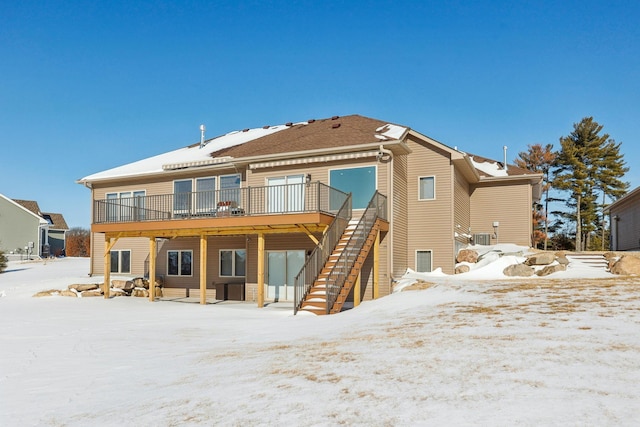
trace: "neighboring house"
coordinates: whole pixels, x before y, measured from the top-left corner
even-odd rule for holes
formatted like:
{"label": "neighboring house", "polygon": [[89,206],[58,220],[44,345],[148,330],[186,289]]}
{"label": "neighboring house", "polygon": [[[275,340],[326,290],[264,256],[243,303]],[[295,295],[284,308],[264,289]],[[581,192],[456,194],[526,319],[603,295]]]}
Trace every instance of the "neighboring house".
{"label": "neighboring house", "polygon": [[62,214],[41,212],[36,201],[12,199],[0,194],[0,247],[6,254],[11,255],[42,257],[47,257],[51,255],[58,255],[65,249],[65,233],[68,228]]}
{"label": "neighboring house", "polygon": [[62,214],[58,213],[51,213],[43,212],[42,215],[45,220],[49,223],[48,234],[49,250],[50,254],[57,257],[58,256],[65,255],[66,243],[66,234],[69,228]]}
{"label": "neighboring house", "polygon": [[606,209],[610,218],[611,230],[610,249],[614,251],[636,251],[640,250],[640,186],[611,204]]}
{"label": "neighboring house", "polygon": [[393,282],[410,269],[427,272],[439,267],[446,273],[453,273],[457,251],[470,243],[493,244],[501,242],[530,246],[532,206],[539,199],[541,175],[456,150],[409,128],[361,116],[352,115],[234,132],[180,149],[95,174],[77,181],[92,190],[92,223],[91,274],[105,274],[107,284],[111,274],[143,275],[153,279],[162,275],[166,294],[186,296],[190,289],[199,293],[201,304],[209,297],[225,298],[232,294],[263,306],[266,301],[292,301],[295,310],[320,305],[318,310],[336,312],[343,308],[345,298],[355,303],[391,293]]}

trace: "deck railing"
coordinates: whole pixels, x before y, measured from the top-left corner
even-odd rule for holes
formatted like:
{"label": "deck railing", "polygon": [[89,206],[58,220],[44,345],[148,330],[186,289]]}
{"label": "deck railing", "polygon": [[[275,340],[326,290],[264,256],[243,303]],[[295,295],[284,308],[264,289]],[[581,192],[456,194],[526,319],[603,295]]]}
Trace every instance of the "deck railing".
{"label": "deck railing", "polygon": [[329,314],[331,309],[336,301],[360,253],[363,248],[367,238],[377,219],[387,219],[387,198],[376,191],[350,237],[329,275],[326,280],[326,313]]}
{"label": "deck railing", "polygon": [[327,261],[343,234],[352,216],[351,197],[350,193],[336,214],[335,218],[325,233],[321,242],[316,246],[295,278],[294,285],[294,315],[300,309],[303,302],[315,281],[324,267]]}
{"label": "deck railing", "polygon": [[238,188],[209,191],[175,193],[171,194],[125,197],[119,197],[114,193],[113,197],[94,201],[93,212],[93,224],[151,221],[191,218],[265,215],[275,214],[320,212],[335,215],[349,195],[320,182],[307,183]]}

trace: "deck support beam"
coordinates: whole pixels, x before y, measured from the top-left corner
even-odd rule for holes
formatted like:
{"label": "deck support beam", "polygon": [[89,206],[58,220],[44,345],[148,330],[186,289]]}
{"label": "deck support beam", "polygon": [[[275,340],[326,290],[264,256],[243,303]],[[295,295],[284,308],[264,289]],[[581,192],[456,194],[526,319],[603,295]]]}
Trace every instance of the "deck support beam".
{"label": "deck support beam", "polygon": [[155,300],[156,288],[156,279],[155,275],[156,267],[156,240],[154,236],[149,239],[149,301],[153,302]]}
{"label": "deck support beam", "polygon": [[265,280],[265,238],[263,233],[258,233],[258,249],[257,272],[257,288],[258,302],[257,300],[258,309],[264,307]]}
{"label": "deck support beam", "polygon": [[207,251],[208,247],[207,243],[207,237],[205,234],[201,234],[200,239],[200,304],[206,304],[206,296],[207,274]]}
{"label": "deck support beam", "polygon": [[316,238],[306,226],[302,224],[300,224],[299,227],[304,230],[308,237],[313,241],[316,246],[321,245],[320,241]]}

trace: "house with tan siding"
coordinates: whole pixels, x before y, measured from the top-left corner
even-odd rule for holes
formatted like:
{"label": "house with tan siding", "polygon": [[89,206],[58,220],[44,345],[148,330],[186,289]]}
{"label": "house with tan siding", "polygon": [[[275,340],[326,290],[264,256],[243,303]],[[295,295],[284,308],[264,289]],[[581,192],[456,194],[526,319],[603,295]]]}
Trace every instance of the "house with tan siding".
{"label": "house with tan siding", "polygon": [[394,283],[409,268],[422,272],[438,268],[453,274],[457,250],[471,243],[530,245],[532,205],[539,199],[541,175],[451,148],[408,127],[357,115],[353,115],[241,130],[205,140],[183,148],[85,177],[77,181],[91,190],[92,207],[92,275],[104,275],[107,285],[112,275],[146,276],[152,287],[161,280],[164,294],[178,297],[197,296],[204,305],[211,298],[253,300],[260,308],[271,301],[290,302],[294,310],[307,310],[321,314],[338,312],[348,305],[390,294]]}
{"label": "house with tan siding", "polygon": [[614,251],[640,251],[640,187],[638,187],[628,193],[608,206],[605,211],[609,214],[610,225],[610,249]]}

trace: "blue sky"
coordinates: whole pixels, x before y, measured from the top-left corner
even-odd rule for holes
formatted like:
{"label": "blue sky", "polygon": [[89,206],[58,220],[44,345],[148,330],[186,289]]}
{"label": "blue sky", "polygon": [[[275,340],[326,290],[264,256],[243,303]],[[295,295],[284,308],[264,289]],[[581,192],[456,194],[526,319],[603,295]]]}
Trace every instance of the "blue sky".
{"label": "blue sky", "polygon": [[506,144],[510,162],[531,143],[557,144],[583,117],[592,116],[619,143],[630,171],[625,178],[633,188],[640,184],[638,139],[640,135],[640,2],[632,1],[468,1],[351,1],[228,1],[138,2],[134,1],[28,2],[1,2],[0,12],[0,193],[11,198],[37,200],[44,211],[63,213],[70,226],[90,227],[90,191],[74,182],[87,175],[197,142],[200,124],[207,124],[207,138],[244,128],[341,115],[359,114],[410,127],[447,145],[490,158],[501,159]]}

